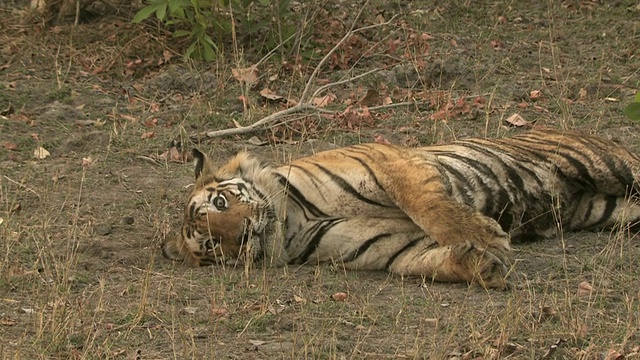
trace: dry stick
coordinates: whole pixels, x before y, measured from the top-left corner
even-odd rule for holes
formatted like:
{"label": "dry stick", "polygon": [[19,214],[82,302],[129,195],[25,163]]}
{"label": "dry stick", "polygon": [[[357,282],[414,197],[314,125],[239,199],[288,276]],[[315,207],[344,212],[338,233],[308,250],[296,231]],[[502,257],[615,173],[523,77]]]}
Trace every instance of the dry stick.
{"label": "dry stick", "polygon": [[[362,12],[362,7],[354,21],[351,28],[331,50],[323,57],[310,76],[306,84],[298,104],[292,107],[272,114],[250,125],[236,128],[232,128],[205,132],[191,136],[191,139],[198,141],[203,138],[210,138],[233,135],[245,134],[255,131],[265,125],[277,121],[281,118],[296,113],[310,110],[317,113],[334,114],[336,112],[320,108],[312,104],[307,98],[312,84],[316,78],[320,70],[328,60],[333,53],[352,35],[366,30],[390,24],[395,18],[395,16],[383,23],[375,24],[356,29],[353,29]],[[365,73],[332,83],[324,85],[315,90],[312,96],[315,97],[321,92],[331,87],[352,81],[381,70],[375,69]],[[388,107],[394,107],[415,104],[412,102],[408,103],[390,104],[393,106],[384,105],[379,107],[375,107],[375,111]]]}

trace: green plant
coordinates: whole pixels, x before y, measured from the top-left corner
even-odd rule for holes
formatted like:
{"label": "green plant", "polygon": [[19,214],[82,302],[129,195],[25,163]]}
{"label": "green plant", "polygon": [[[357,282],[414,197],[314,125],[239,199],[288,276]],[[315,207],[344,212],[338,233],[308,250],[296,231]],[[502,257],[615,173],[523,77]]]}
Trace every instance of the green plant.
{"label": "green plant", "polygon": [[629,103],[625,108],[624,112],[630,119],[635,120],[640,120],[640,92],[637,92],[633,102]]}
{"label": "green plant", "polygon": [[220,51],[225,39],[228,39],[239,32],[244,36],[255,37],[263,30],[267,30],[265,42],[269,48],[275,48],[283,39],[288,38],[297,30],[293,23],[293,13],[290,9],[290,0],[148,0],[148,5],[140,10],[134,17],[132,21],[138,23],[154,15],[173,32],[173,37],[188,37],[192,42],[185,52],[185,56],[191,58],[212,61]]}

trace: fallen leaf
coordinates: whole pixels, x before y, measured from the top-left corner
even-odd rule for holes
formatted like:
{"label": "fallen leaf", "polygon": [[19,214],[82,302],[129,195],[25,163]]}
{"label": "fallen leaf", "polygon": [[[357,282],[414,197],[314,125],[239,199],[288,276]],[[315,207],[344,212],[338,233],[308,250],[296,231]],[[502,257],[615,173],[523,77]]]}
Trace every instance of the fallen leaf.
{"label": "fallen leaf", "polygon": [[313,98],[311,101],[313,105],[321,108],[333,102],[336,98],[336,96],[332,94],[329,94],[324,96]]}
{"label": "fallen leaf", "polygon": [[243,104],[243,108],[245,109],[249,108],[250,103],[250,99],[249,98],[242,95],[241,94],[238,98]]}
{"label": "fallen leaf", "polygon": [[583,296],[590,295],[591,293],[594,289],[592,285],[588,282],[587,281],[579,282],[577,294],[579,296]]}
{"label": "fallen leaf", "polygon": [[617,351],[610,349],[608,352],[608,353],[602,355],[606,355],[602,358],[605,360],[620,360],[625,359],[625,356]]}
{"label": "fallen leaf", "polygon": [[141,135],[141,139],[149,139],[155,136],[155,133],[153,132],[145,132]]}
{"label": "fallen leaf", "polygon": [[227,310],[222,308],[212,308],[211,311],[211,315],[218,316],[224,316],[227,314]]}
{"label": "fallen leaf", "polygon": [[246,83],[247,85],[251,85],[255,83],[258,79],[259,74],[256,65],[250,67],[244,68],[236,68],[232,69],[232,74],[238,81]]}
{"label": "fallen leaf", "polygon": [[44,159],[51,155],[50,154],[44,147],[39,147],[35,149],[33,153],[35,158],[40,160],[43,159]]}
{"label": "fallen leaf", "polygon": [[383,98],[382,103],[384,105],[389,105],[393,103],[392,99],[388,96],[387,96]]}
{"label": "fallen leaf", "polygon": [[264,140],[262,140],[256,136],[254,136],[247,140],[248,143],[255,146],[261,146],[268,145],[269,143],[268,141]]}
{"label": "fallen leaf", "polygon": [[520,115],[516,113],[514,113],[505,120],[507,123],[513,126],[520,127],[524,127],[528,128],[532,127],[532,123],[526,120]]}
{"label": "fallen leaf", "polygon": [[89,166],[93,164],[94,162],[94,161],[91,156],[82,159],[82,167],[84,168]]}
{"label": "fallen leaf", "polygon": [[588,93],[586,89],[585,88],[581,88],[578,93],[579,100],[583,101],[586,100]]}
{"label": "fallen leaf", "polygon": [[192,315],[196,313],[198,309],[197,307],[186,307],[182,309],[182,312],[187,314],[191,314]]}
{"label": "fallen leaf", "polygon": [[385,135],[380,134],[376,134],[374,137],[374,142],[380,144],[384,144],[389,145],[392,143],[383,136]]}
{"label": "fallen leaf", "polygon": [[5,149],[10,151],[15,150],[17,149],[17,145],[15,143],[7,141],[4,142],[4,147]]}
{"label": "fallen leaf", "polygon": [[260,346],[266,343],[266,341],[256,340],[249,340],[250,343],[254,346]]}
{"label": "fallen leaf", "polygon": [[306,303],[306,299],[303,298],[299,296],[294,294],[293,296],[293,300],[297,303],[301,303],[304,304]]}
{"label": "fallen leaf", "polygon": [[15,320],[8,318],[0,318],[0,325],[5,326],[11,326],[16,325],[17,322]]}
{"label": "fallen leaf", "polygon": [[265,88],[260,91],[260,95],[265,98],[269,100],[276,101],[284,100],[284,97],[276,94],[268,88]]}
{"label": "fallen leaf", "polygon": [[165,152],[158,156],[158,159],[167,161],[172,162],[185,163],[191,161],[192,157],[191,152],[187,151],[179,151],[176,146],[172,146]]}
{"label": "fallen leaf", "polygon": [[22,312],[26,314],[31,314],[35,313],[35,310],[31,308],[21,308]]}
{"label": "fallen leaf", "polygon": [[144,123],[145,126],[148,127],[155,127],[157,125],[158,119],[156,118],[151,118],[153,119],[146,120]]}
{"label": "fallen leaf", "polygon": [[535,90],[531,91],[529,96],[531,100],[536,100],[542,97],[542,92],[539,90]]}
{"label": "fallen leaf", "polygon": [[364,97],[359,100],[360,107],[361,106],[372,106],[377,104],[379,100],[379,93],[374,89],[368,89]]}
{"label": "fallen leaf", "polygon": [[125,114],[120,114],[120,117],[131,122],[137,122],[140,120],[137,117]]}
{"label": "fallen leaf", "polygon": [[339,292],[332,295],[332,299],[339,302],[344,302],[347,300],[348,296],[348,294],[343,292]]}

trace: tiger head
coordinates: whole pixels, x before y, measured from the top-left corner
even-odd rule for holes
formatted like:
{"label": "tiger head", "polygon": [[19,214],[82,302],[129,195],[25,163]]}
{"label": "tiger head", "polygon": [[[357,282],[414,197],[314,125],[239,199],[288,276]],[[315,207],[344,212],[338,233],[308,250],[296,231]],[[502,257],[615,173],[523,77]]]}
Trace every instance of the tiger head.
{"label": "tiger head", "polygon": [[165,257],[192,265],[201,266],[259,257],[263,250],[262,242],[268,237],[269,224],[274,222],[275,212],[271,210],[266,199],[255,187],[255,179],[268,169],[258,160],[246,153],[241,153],[232,158],[227,164],[217,169],[210,158],[194,148],[195,172],[196,181],[184,211],[184,221],[179,235],[169,239],[163,245],[163,253]]}

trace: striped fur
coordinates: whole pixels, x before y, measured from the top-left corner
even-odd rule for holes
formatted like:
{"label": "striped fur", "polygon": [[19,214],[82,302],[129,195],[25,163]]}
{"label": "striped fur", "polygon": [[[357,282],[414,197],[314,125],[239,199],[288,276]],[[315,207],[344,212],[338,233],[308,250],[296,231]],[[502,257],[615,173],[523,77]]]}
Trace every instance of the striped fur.
{"label": "striped fur", "polygon": [[640,206],[637,202],[640,157],[609,141],[576,133],[546,129],[532,131],[509,138],[494,140],[473,138],[448,144],[416,148],[407,148],[378,144],[364,144],[322,152],[276,168],[266,166],[246,153],[239,154],[217,170],[210,159],[196,150],[196,183],[187,203],[181,235],[164,243],[164,255],[196,265],[242,260],[263,260],[275,265],[333,261],[354,269],[384,270],[403,275],[419,275],[445,282],[477,282],[486,287],[505,287],[511,240],[554,236],[557,230],[586,230],[634,224],[640,219]]}

